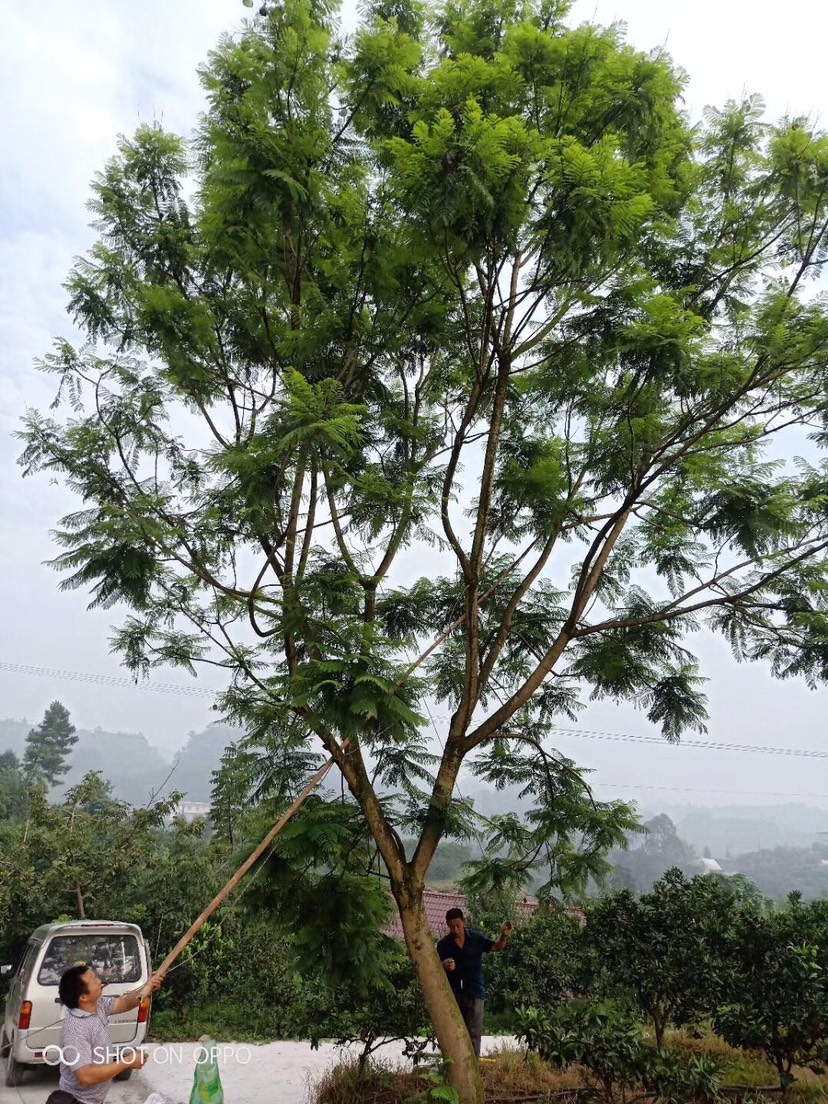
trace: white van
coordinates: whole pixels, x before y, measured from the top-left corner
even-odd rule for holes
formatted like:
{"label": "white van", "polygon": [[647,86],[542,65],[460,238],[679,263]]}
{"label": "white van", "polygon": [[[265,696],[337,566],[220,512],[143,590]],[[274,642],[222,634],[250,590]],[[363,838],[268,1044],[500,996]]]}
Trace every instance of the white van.
{"label": "white van", "polygon": [[[87,920],[41,926],[33,933],[17,966],[0,966],[0,974],[13,978],[0,1031],[0,1051],[6,1058],[6,1086],[18,1086],[27,1067],[43,1064],[55,1064],[58,1051],[46,1049],[59,1047],[62,1022],[67,1010],[59,1002],[58,985],[62,973],[73,964],[85,963],[95,969],[104,984],[104,995],[116,997],[132,992],[148,982],[151,971],[151,957],[149,947],[138,925],[119,922]],[[137,1008],[110,1019],[110,1036],[114,1051],[119,1045],[138,1046],[145,1040],[148,1027],[150,1000],[146,997]],[[118,1076],[124,1081],[132,1074],[130,1070]]]}

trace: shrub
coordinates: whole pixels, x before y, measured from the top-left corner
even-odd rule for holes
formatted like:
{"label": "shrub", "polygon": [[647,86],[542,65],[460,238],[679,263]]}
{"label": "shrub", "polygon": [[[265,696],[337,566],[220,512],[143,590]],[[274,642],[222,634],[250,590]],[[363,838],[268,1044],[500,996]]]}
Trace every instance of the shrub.
{"label": "shrub", "polygon": [[520,1010],[518,1035],[530,1049],[558,1069],[581,1066],[595,1096],[605,1104],[653,1095],[669,1104],[685,1104],[692,1101],[713,1101],[719,1086],[715,1063],[703,1054],[684,1062],[676,1055],[645,1042],[643,1023],[626,1009],[610,1002],[593,1005],[575,1000],[553,1013],[527,1009]]}
{"label": "shrub", "polygon": [[553,1009],[564,999],[573,994],[584,995],[583,958],[579,923],[560,910],[539,909],[531,921],[517,928],[504,954],[489,956],[486,963],[487,985],[487,1016],[496,1018],[506,1026],[513,1026],[515,1010],[520,1004],[539,1009]]}
{"label": "shrub", "polygon": [[629,1000],[654,1026],[657,1045],[662,1046],[667,1024],[681,1025],[712,1014],[728,984],[728,937],[739,911],[736,899],[724,883],[701,875],[689,881],[675,868],[657,882],[650,893],[638,897],[627,890],[597,902],[588,910],[583,939],[592,959],[594,986],[604,997]]}
{"label": "shrub", "polygon": [[762,1050],[776,1069],[782,1091],[786,1092],[794,1080],[793,1066],[802,1066],[821,1073],[828,1056],[828,903],[819,901],[805,905],[793,894],[788,909],[766,916],[755,913],[741,915],[732,932],[732,959],[735,972],[731,997],[717,1008],[714,1020],[716,1029],[730,1045]]}

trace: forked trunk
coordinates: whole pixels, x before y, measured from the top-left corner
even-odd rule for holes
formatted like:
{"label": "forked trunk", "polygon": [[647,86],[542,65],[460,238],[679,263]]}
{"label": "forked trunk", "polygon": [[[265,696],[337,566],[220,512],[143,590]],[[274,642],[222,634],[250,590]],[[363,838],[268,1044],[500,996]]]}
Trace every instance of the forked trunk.
{"label": "forked trunk", "polygon": [[408,952],[414,966],[438,1043],[444,1059],[448,1060],[448,1081],[458,1092],[460,1104],[483,1104],[484,1094],[479,1065],[474,1053],[469,1035],[458,1006],[436,953],[434,939],[429,929],[421,893],[411,900],[406,893],[397,899]]}

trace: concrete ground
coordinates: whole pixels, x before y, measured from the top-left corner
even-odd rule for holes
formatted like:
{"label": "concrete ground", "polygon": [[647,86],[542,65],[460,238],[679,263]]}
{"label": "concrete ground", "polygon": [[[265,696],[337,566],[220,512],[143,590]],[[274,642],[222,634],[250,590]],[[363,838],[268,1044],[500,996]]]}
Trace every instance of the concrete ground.
{"label": "concrete ground", "polygon": [[[343,1051],[328,1043],[314,1051],[307,1042],[282,1041],[256,1046],[241,1044],[217,1044],[224,1050],[219,1055],[219,1070],[226,1104],[306,1104],[312,1084],[330,1067],[342,1059]],[[113,1083],[106,1099],[106,1104],[143,1104],[152,1091],[160,1093],[169,1104],[189,1104],[197,1055],[203,1060],[203,1051],[197,1043],[146,1045],[151,1058],[141,1071],[135,1071],[128,1082]],[[26,1072],[20,1088],[4,1088],[5,1063],[0,1061],[0,1104],[43,1104],[50,1093],[58,1087],[58,1070],[41,1067]],[[379,1051],[379,1057],[391,1060],[400,1057],[402,1046],[392,1044]],[[503,1043],[503,1038],[490,1037],[483,1040],[483,1052]]]}

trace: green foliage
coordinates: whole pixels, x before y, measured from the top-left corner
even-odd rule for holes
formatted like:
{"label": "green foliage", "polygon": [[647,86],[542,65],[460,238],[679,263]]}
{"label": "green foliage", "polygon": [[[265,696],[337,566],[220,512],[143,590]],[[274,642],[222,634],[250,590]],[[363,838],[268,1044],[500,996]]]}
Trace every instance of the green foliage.
{"label": "green foliage", "polygon": [[332,1002],[332,987],[327,984],[301,988],[300,1001],[312,1047],[317,1047],[322,1039],[331,1038],[340,1046],[358,1043],[362,1046],[358,1058],[360,1068],[364,1069],[370,1057],[390,1042],[403,1041],[405,1054],[416,1055],[430,1039],[427,1011],[411,964],[400,945],[386,949],[381,962],[381,969],[376,969],[374,984],[368,989],[358,983],[336,981],[333,990],[337,995]]}
{"label": "green foliage", "polygon": [[[681,1070],[701,1054],[699,1046],[678,1047],[680,1065],[660,1065],[652,1056],[674,1046],[666,1027],[710,1020],[726,1044],[753,1053],[762,1052],[776,1072],[784,1093],[793,1084],[795,1066],[824,1072],[828,1051],[828,959],[828,909],[824,900],[805,904],[793,893],[785,909],[769,910],[765,901],[740,885],[705,876],[688,881],[673,870],[648,894],[637,898],[627,890],[597,902],[588,909],[584,929],[571,928],[566,938],[531,940],[535,923],[515,935],[519,951],[512,965],[514,993],[526,987],[526,998],[512,1021],[531,1047],[560,1068],[575,1062],[590,1070],[609,1098],[618,1084],[648,1083],[648,1077],[665,1077],[658,1092],[680,1100],[689,1089]],[[729,1082],[756,1074],[733,1067],[734,1056],[723,1055],[722,1074]],[[642,1042],[641,1016],[648,1019],[654,1030],[656,1048]],[[537,981],[540,963],[552,980],[547,986]],[[492,996],[506,991],[495,974]],[[522,939],[542,960],[526,955]],[[693,1077],[705,1078],[703,1067],[694,1067]],[[554,984],[559,977],[568,994]]]}
{"label": "green foliage", "polygon": [[[447,883],[453,886],[457,885],[465,867],[477,852],[472,845],[449,839],[444,839],[440,844],[429,869],[429,881],[434,886]],[[408,854],[412,854],[416,845],[416,841],[410,840],[404,840]]]}
{"label": "green foliage", "polygon": [[608,1003],[594,1006],[571,1002],[554,1013],[527,1009],[518,1012],[518,1039],[554,1067],[565,1068],[574,1064],[583,1065],[601,1087],[606,1104],[613,1104],[618,1090],[630,1089],[640,1080],[645,1058],[643,1034],[640,1022],[629,1013]]}
{"label": "green foliage", "polygon": [[595,964],[595,984],[604,994],[625,996],[639,1012],[653,1023],[657,1045],[661,1047],[668,1023],[679,1025],[709,1016],[718,1005],[726,988],[729,960],[729,934],[740,913],[737,899],[727,886],[716,878],[698,876],[689,881],[677,870],[671,870],[648,893],[637,897],[627,890],[598,901],[588,909],[584,937]]}
{"label": "green foliage", "polygon": [[576,1064],[585,1070],[596,1098],[607,1104],[655,1095],[657,1099],[681,1104],[693,1101],[712,1101],[717,1098],[719,1082],[714,1063],[704,1056],[682,1061],[671,1052],[646,1042],[641,1022],[628,1012],[610,1002],[594,1005],[573,1002],[554,1013],[540,1013],[529,1008],[519,1012],[519,1038],[554,1067],[563,1069]]}
{"label": "green foliage", "polygon": [[366,1100],[382,1101],[386,1104],[436,1104],[441,1101],[445,1104],[457,1104],[458,1092],[446,1082],[444,1072],[425,1069],[403,1070],[393,1065],[376,1062],[365,1064],[358,1060],[345,1060],[330,1068],[314,1086],[312,1098],[315,1104],[358,1104]]}
{"label": "green foliage", "polygon": [[669,869],[676,868],[687,874],[696,873],[699,868],[698,859],[692,847],[680,838],[673,822],[664,814],[660,814],[643,824],[643,837],[636,847],[613,850],[608,859],[613,868],[613,882],[620,887],[649,892],[653,886]]}
{"label": "green foliage", "polygon": [[828,922],[828,908],[825,901],[803,904],[797,894],[792,894],[788,908],[765,915],[748,912],[741,914],[732,931],[732,960],[735,974],[729,997],[715,1013],[716,1030],[732,1045],[763,1050],[776,1069],[784,1093],[793,1081],[792,1066],[797,1065],[823,1072],[828,1055],[828,958],[826,954],[826,926]]}
{"label": "green foliage", "polygon": [[[165,1039],[197,1038],[206,1033],[232,1038],[258,1041],[279,1038],[307,1038],[315,1026],[317,1008],[307,991],[319,992],[319,1002],[333,1002],[333,990],[320,971],[313,983],[303,981],[297,970],[298,955],[290,940],[279,934],[272,924],[245,914],[231,905],[195,939],[195,946],[185,952],[154,1001],[152,1033]],[[251,991],[261,995],[261,999],[251,1000]]]}
{"label": "green foliage", "polygon": [[523,755],[509,746],[506,740],[496,739],[472,763],[472,772],[500,790],[511,783],[522,786],[518,796],[531,802],[524,819],[512,813],[495,816],[486,821],[487,836],[482,859],[471,860],[459,884],[472,900],[486,898],[504,907],[507,900],[534,882],[538,882],[541,900],[582,898],[590,881],[602,882],[611,870],[605,856],[615,847],[627,847],[627,833],[637,831],[638,823],[633,807],[622,801],[596,802],[585,781],[583,772],[561,754],[548,754],[528,730],[522,738],[529,750]]}
{"label": "green foliage", "polygon": [[[187,947],[154,1000],[152,1034],[165,1039],[197,1038],[206,1033],[250,1040],[289,1038],[361,1040],[371,1053],[389,1037],[414,1038],[428,1023],[413,971],[400,946],[381,935],[377,926],[390,909],[384,887],[376,894],[374,878],[364,887],[354,873],[342,882],[321,875],[300,902],[281,898],[264,917],[254,898],[268,865],[286,868],[263,891],[276,896],[280,885],[296,893],[305,868],[288,847],[281,855],[272,855],[266,867],[254,871]],[[76,918],[81,901],[91,915],[139,923],[158,962],[230,876],[241,857],[217,836],[207,837],[203,823],[165,822],[179,795],[145,810],[111,800],[106,783],[93,774],[67,796],[66,804],[48,806],[39,793],[26,823],[0,823],[0,945],[6,962],[16,959],[32,931],[42,923]],[[313,811],[325,824],[341,806],[318,801]],[[347,830],[353,822],[352,810],[340,841],[341,853],[353,842]],[[321,855],[333,838],[327,826],[318,842]],[[250,1001],[251,991],[263,998]],[[365,912],[366,900],[375,912]],[[101,867],[100,854],[109,856]]]}
{"label": "green foliage", "polygon": [[[112,799],[109,788],[99,775],[91,773],[67,793],[64,805],[48,806],[40,789],[33,792],[26,822],[4,825],[4,858],[10,875],[0,881],[0,926],[6,943],[15,944],[27,938],[38,924],[64,914],[79,918],[110,913],[116,900],[123,900],[123,881],[134,886],[136,874],[143,866],[147,852],[156,852],[155,835],[181,795],[176,794],[145,809],[133,809]],[[100,856],[105,853],[108,862],[101,864]]]}
{"label": "green foliage", "polygon": [[[707,877],[687,881],[676,870],[641,898],[626,892],[593,903],[583,926],[558,908],[543,908],[516,929],[506,954],[494,956],[487,968],[489,1013],[520,1032],[533,1049],[557,1068],[587,1070],[593,1091],[609,1104],[625,1092],[628,1101],[640,1092],[671,1101],[709,1100],[718,1081],[751,1085],[763,1074],[754,1052],[763,1051],[787,1090],[796,1065],[821,1069],[828,1037],[828,987],[825,982],[828,910],[824,901],[804,904],[795,895],[784,910],[771,911],[747,884]],[[324,793],[305,808],[308,824],[297,826],[191,943],[154,1002],[152,1033],[167,1040],[208,1035],[253,1040],[293,1037],[361,1044],[360,1070],[369,1081],[369,1061],[387,1041],[401,1039],[413,1053],[428,1034],[428,1014],[412,967],[399,944],[389,942],[377,931],[388,911],[385,883],[358,866],[372,857],[352,804]],[[79,893],[94,913],[139,922],[160,958],[232,871],[245,847],[180,820],[165,826],[166,806],[137,810],[113,801],[104,782],[93,774],[56,807],[34,799],[27,823],[0,823],[0,939],[6,955],[19,949],[36,925],[76,913]],[[725,1040],[750,1054],[662,1032],[663,1048],[649,1042],[640,1016],[677,1024],[709,1015]],[[257,835],[279,806],[266,804],[235,818],[236,836]],[[440,1080],[416,1090],[433,1094],[457,1091]],[[271,804],[293,768],[288,766],[280,781],[273,770]],[[105,851],[111,858],[105,871],[94,858]],[[339,876],[345,904],[333,901]],[[342,948],[324,942],[334,932]]]}
{"label": "green foliage", "polygon": [[[580,923],[577,919],[556,908],[539,908],[530,920],[519,924],[509,942],[507,953],[489,956],[486,966],[487,996],[486,1005],[487,1017],[501,1018],[510,1024],[515,1010],[521,1006],[547,1010],[557,1007],[573,993],[583,993],[588,983],[584,973],[585,959]],[[473,913],[475,923],[478,927],[477,913]]]}
{"label": "green foliage", "polygon": [[67,758],[78,739],[68,711],[62,703],[55,701],[48,707],[40,724],[29,732],[26,741],[23,769],[26,778],[33,784],[55,785],[69,769]]}
{"label": "green foliage", "polygon": [[447,1082],[445,1071],[432,1071],[424,1071],[422,1076],[427,1086],[425,1090],[411,1098],[411,1104],[459,1104],[459,1095],[457,1090]]}
{"label": "green foliage", "polygon": [[14,752],[9,750],[0,754],[0,821],[19,820],[24,818],[28,805],[28,790],[19,759]]}
{"label": "green foliage", "polygon": [[285,933],[290,933],[300,959],[313,970],[321,969],[335,982],[368,992],[385,982],[386,960],[393,949],[393,942],[381,931],[392,910],[386,882],[371,868],[375,861],[366,829],[355,805],[311,797],[281,832],[258,874],[254,870],[246,904],[257,913],[272,916]]}

